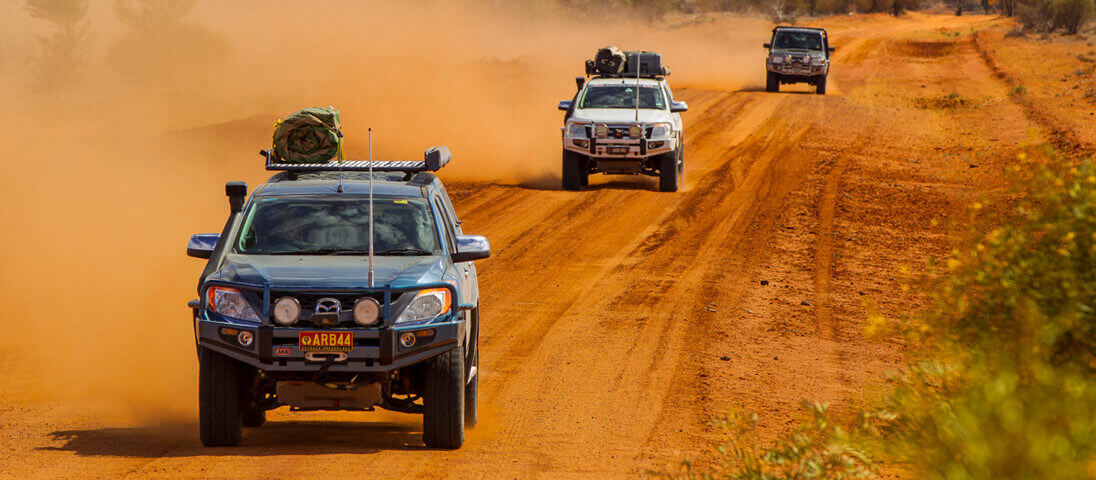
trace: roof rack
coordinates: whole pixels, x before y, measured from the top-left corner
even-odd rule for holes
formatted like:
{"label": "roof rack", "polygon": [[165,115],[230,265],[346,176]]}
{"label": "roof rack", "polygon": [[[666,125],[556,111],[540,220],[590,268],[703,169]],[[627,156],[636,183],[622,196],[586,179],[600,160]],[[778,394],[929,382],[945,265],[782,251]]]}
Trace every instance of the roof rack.
{"label": "roof rack", "polygon": [[433,146],[425,151],[423,161],[359,161],[355,160],[339,162],[301,164],[297,163],[274,163],[272,150],[260,150],[260,154],[266,158],[266,170],[284,171],[296,173],[317,172],[367,172],[371,170],[375,172],[396,172],[415,173],[427,171],[438,171],[448,163],[452,157],[446,146],[437,147]]}

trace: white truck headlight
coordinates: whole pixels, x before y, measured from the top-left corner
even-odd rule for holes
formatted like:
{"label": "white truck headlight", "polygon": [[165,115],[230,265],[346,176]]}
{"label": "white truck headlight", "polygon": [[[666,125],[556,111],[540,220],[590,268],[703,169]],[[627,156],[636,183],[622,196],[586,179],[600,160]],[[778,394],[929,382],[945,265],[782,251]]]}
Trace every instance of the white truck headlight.
{"label": "white truck headlight", "polygon": [[450,290],[446,288],[420,290],[413,299],[396,320],[396,323],[401,323],[414,322],[428,320],[441,316],[449,312],[451,308],[452,299]]}
{"label": "white truck headlight", "polygon": [[571,138],[579,138],[583,139],[587,138],[586,128],[586,124],[580,123],[568,122],[566,128],[566,137]]}
{"label": "white truck headlight", "polygon": [[819,66],[824,65],[825,61],[825,57],[813,57],[811,61],[811,65],[815,66]]}
{"label": "white truck headlight", "polygon": [[651,131],[649,139],[656,140],[661,140],[669,138],[672,132],[672,125],[669,123],[657,123],[652,125]]}
{"label": "white truck headlight", "polygon": [[273,315],[276,322],[281,325],[286,326],[294,324],[298,321],[301,310],[299,301],[292,297],[281,297],[276,300],[273,307]]}
{"label": "white truck headlight", "polygon": [[261,320],[239,290],[234,288],[215,286],[211,286],[207,291],[207,301],[212,310],[224,316],[255,322],[260,322]]}
{"label": "white truck headlight", "polygon": [[771,64],[777,65],[778,64],[782,64],[784,60],[784,57],[780,55],[771,55],[769,60]]}

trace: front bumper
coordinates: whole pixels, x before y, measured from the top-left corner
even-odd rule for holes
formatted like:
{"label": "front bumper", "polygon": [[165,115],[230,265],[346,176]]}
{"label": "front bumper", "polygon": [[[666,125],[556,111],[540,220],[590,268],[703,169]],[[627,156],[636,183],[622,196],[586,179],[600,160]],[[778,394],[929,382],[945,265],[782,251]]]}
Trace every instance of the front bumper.
{"label": "front bumper", "polygon": [[775,64],[766,62],[767,71],[779,74],[788,78],[803,77],[812,77],[826,75],[828,74],[828,65],[813,65],[798,63],[790,63]]}
{"label": "front bumper", "polygon": [[563,137],[563,148],[596,159],[642,159],[676,150],[676,138],[672,137],[662,140],[656,140],[642,139],[636,140],[628,138],[619,139],[613,138],[590,138],[588,139]]}
{"label": "front bumper", "polygon": [[[194,321],[195,336],[199,346],[207,348],[267,372],[292,373],[307,373],[319,371],[324,363],[323,358],[308,360],[305,353],[297,347],[298,333],[302,331],[353,332],[354,346],[345,360],[331,363],[326,372],[376,373],[387,372],[418,363],[457,347],[464,333],[465,323],[460,321],[394,328],[390,327],[369,329],[363,328],[305,329],[265,326],[242,327],[239,323],[222,322],[196,317]],[[415,332],[433,329],[433,337],[420,337],[414,346],[406,348],[399,344],[399,335],[405,332]],[[245,330],[254,334],[254,341],[247,348],[236,341],[236,334],[224,334],[225,329],[238,331]]]}

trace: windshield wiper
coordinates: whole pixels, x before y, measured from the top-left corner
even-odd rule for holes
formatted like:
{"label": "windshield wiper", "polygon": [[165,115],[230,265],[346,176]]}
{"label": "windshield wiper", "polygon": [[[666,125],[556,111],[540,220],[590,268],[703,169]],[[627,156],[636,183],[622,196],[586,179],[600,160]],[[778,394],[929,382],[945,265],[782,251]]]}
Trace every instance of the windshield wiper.
{"label": "windshield wiper", "polygon": [[288,251],[270,252],[269,255],[367,255],[369,250],[334,248],[326,248],[324,249],[303,250],[293,251]]}
{"label": "windshield wiper", "polygon": [[375,252],[376,255],[400,255],[417,256],[432,255],[433,252],[415,248],[403,248],[401,249],[392,249]]}

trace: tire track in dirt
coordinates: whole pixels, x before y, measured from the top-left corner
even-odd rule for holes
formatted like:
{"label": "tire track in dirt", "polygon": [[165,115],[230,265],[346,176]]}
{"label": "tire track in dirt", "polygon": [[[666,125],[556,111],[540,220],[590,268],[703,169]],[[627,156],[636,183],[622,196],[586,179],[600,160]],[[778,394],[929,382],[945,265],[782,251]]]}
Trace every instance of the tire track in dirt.
{"label": "tire track in dirt", "polygon": [[[1090,156],[1096,154],[1096,145],[1084,139],[1070,126],[1071,122],[1055,115],[1047,108],[1039,104],[1037,100],[1026,94],[1014,94],[1009,96],[1013,102],[1022,108],[1028,119],[1037,124],[1048,134],[1053,145],[1061,151],[1068,151]],[[1011,89],[1015,89],[1023,86],[1019,80],[1005,69],[993,58],[992,54],[984,44],[984,32],[980,31],[971,36],[970,41],[973,48],[998,80]]]}

